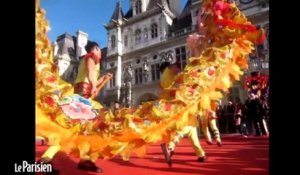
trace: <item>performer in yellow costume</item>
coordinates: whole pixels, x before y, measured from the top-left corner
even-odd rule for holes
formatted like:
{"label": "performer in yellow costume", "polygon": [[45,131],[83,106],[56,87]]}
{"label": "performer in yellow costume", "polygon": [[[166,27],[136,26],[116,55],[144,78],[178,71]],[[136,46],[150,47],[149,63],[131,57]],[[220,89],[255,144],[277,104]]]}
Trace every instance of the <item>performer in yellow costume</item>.
{"label": "performer in yellow costume", "polygon": [[[112,74],[107,74],[98,79],[100,72],[101,50],[99,46],[96,42],[89,42],[85,47],[87,53],[84,58],[81,62],[79,67],[79,71],[75,81],[74,89],[74,93],[78,94],[87,99],[93,96],[94,97],[98,92],[97,87],[103,82],[104,78],[111,78]],[[86,170],[96,172],[102,172],[102,170],[95,165],[96,159],[88,154],[89,149],[90,149],[88,144],[82,144],[78,146],[80,153],[80,158],[81,160],[78,165],[78,169]],[[59,141],[60,141],[59,137],[54,136],[51,141],[51,145],[47,151],[43,155],[41,159],[42,163],[43,162],[49,163],[57,152],[60,151]],[[93,109],[101,109],[103,105],[101,105],[95,101],[91,100],[91,105]],[[52,173],[56,172],[56,169]]]}
{"label": "performer in yellow costume", "polygon": [[[107,75],[103,76],[98,79],[100,72],[101,49],[100,49],[99,45],[95,42],[89,42],[85,47],[87,53],[84,58],[81,62],[79,68],[78,74],[75,81],[74,88],[74,93],[78,94],[86,98],[90,98],[92,95],[96,95],[98,93],[97,88],[103,81],[105,77],[105,76],[109,77],[113,76],[112,75],[108,73]],[[78,165],[78,169],[80,169],[98,172],[102,172],[102,170],[95,165],[95,163],[96,159],[93,160],[88,154],[89,149],[89,145],[81,145],[80,150],[80,156],[81,160]],[[97,104],[98,108],[103,108],[100,104],[95,102],[93,105],[94,109]]]}
{"label": "performer in yellow costume", "polygon": [[217,103],[213,102],[210,104],[212,105],[212,109],[211,110],[207,110],[203,115],[199,114],[200,116],[201,126],[203,133],[205,136],[209,145],[213,145],[211,135],[209,129],[209,128],[212,130],[213,134],[213,136],[215,140],[216,141],[218,146],[222,146],[220,134],[219,130],[216,124],[216,120],[217,118],[215,110],[216,110],[216,104]]}
{"label": "performer in yellow costume", "polygon": [[[182,130],[177,131],[175,136],[172,141],[168,143],[168,148],[166,144],[162,144],[161,146],[167,162],[170,167],[172,166],[171,156],[173,155],[176,146],[184,136],[188,136],[188,137],[192,143],[192,145],[198,158],[197,160],[200,162],[204,162],[206,159],[205,153],[201,146],[198,138],[197,129],[197,125],[194,123],[198,124],[197,117],[193,117],[191,121],[190,121],[188,125],[183,127]],[[162,94],[164,98],[172,98],[172,95],[167,96],[168,88],[170,88],[172,84],[177,81],[176,80],[181,75],[178,75],[179,71],[179,66],[176,64],[171,64],[167,62],[165,62],[160,67],[162,74],[160,81],[161,88],[163,88],[162,90]]]}
{"label": "performer in yellow costume", "polygon": [[[96,42],[89,42],[85,47],[86,50],[88,54],[87,54],[81,62],[79,68],[78,74],[75,81],[74,86],[74,93],[76,93],[86,98],[90,98],[92,94],[96,94],[97,92],[97,86],[98,86],[103,82],[104,78],[104,76],[103,76],[98,80],[97,80],[99,76],[100,72],[100,66],[101,54],[101,50],[99,46]],[[111,76],[111,74],[107,74],[106,76]]]}

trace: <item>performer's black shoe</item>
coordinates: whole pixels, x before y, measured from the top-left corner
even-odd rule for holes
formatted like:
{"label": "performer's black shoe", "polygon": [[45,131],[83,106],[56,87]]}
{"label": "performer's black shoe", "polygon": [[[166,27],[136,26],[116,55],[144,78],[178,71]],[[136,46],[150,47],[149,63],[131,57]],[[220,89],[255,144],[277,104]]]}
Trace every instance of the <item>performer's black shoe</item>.
{"label": "performer's black shoe", "polygon": [[217,145],[220,147],[222,147],[222,143],[221,142],[217,142]]}
{"label": "performer's black shoe", "polygon": [[204,156],[202,157],[198,157],[197,161],[200,162],[206,162],[207,158],[208,157]]}
{"label": "performer's black shoe", "polygon": [[44,174],[49,175],[58,175],[60,173],[59,170],[55,169],[54,167],[53,169],[53,165],[51,159],[47,158],[42,158],[36,162],[39,162],[37,163],[50,164],[52,168],[52,171],[51,172],[47,172]]}
{"label": "performer's black shoe", "polygon": [[170,156],[171,158],[174,154],[174,151],[171,150],[170,152]]}
{"label": "performer's black shoe", "polygon": [[210,141],[206,141],[206,142],[208,145],[212,145],[214,144]]}
{"label": "performer's black shoe", "polygon": [[165,144],[161,144],[161,147],[165,157],[165,159],[169,167],[172,167],[172,162],[169,150],[168,149],[166,144],[164,143]]}
{"label": "performer's black shoe", "polygon": [[77,168],[81,170],[84,170],[94,172],[101,173],[103,172],[101,168],[97,167],[95,163],[89,160],[84,160],[86,161],[80,161],[78,164]]}

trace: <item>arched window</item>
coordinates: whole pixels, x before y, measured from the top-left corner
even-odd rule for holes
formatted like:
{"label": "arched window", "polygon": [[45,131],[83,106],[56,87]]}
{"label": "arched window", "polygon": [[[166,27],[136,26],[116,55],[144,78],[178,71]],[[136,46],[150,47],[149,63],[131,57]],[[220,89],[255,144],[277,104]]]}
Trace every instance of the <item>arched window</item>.
{"label": "arched window", "polygon": [[152,39],[155,38],[157,38],[158,34],[157,28],[157,24],[155,23],[154,22],[151,26],[151,35]]}
{"label": "arched window", "polygon": [[116,39],[115,35],[112,35],[111,38],[111,47],[113,50],[116,46]]}
{"label": "arched window", "polygon": [[142,4],[141,0],[137,0],[135,4],[135,8],[136,14],[138,14],[142,12]]}
{"label": "arched window", "polygon": [[138,28],[135,32],[135,38],[136,44],[139,44],[141,41],[141,30],[139,29]]}

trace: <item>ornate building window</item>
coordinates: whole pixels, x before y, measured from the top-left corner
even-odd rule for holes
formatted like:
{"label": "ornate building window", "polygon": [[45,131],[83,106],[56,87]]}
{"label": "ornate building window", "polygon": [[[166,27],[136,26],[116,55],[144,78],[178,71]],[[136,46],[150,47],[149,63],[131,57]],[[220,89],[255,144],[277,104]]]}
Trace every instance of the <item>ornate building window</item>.
{"label": "ornate building window", "polygon": [[116,46],[116,39],[115,35],[112,35],[111,38],[111,47],[113,50]]}
{"label": "ornate building window", "polygon": [[151,65],[151,77],[152,81],[155,81],[160,79],[160,64],[158,63],[156,64]]}
{"label": "ornate building window", "polygon": [[142,4],[141,0],[137,0],[135,4],[135,10],[136,14],[140,14],[142,11]]}
{"label": "ornate building window", "polygon": [[152,39],[155,38],[159,37],[158,36],[158,33],[157,24],[155,23],[154,22],[151,26],[151,35]]}
{"label": "ornate building window", "polygon": [[143,82],[143,70],[140,66],[140,68],[136,68],[135,71],[135,84],[142,84]]}
{"label": "ornate building window", "polygon": [[180,68],[183,70],[186,64],[186,61],[187,55],[185,46],[180,47],[176,48],[175,47],[175,51],[176,57],[175,55],[176,59],[176,62],[180,63]]}
{"label": "ornate building window", "polygon": [[136,44],[139,44],[141,41],[141,30],[139,29],[138,28],[135,32],[135,38]]}

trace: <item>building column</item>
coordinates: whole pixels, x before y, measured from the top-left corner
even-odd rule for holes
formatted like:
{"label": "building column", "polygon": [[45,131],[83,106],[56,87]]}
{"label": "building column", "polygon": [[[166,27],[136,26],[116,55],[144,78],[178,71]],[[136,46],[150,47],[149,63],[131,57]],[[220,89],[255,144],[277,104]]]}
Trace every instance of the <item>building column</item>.
{"label": "building column", "polygon": [[121,26],[121,21],[118,21],[117,28],[117,64],[116,79],[117,95],[117,99],[120,100],[121,94],[122,78],[122,57],[123,47],[122,43]]}

